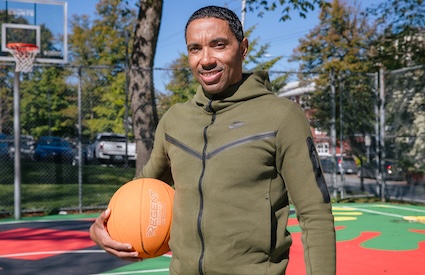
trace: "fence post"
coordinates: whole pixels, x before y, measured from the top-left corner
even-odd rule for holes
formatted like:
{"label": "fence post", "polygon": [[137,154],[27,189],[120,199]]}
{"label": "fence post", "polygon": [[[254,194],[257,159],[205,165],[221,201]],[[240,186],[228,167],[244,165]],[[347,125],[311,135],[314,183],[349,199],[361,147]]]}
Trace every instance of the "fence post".
{"label": "fence post", "polygon": [[341,181],[340,196],[342,200],[344,198],[345,188],[345,178],[344,161],[343,155],[344,153],[344,141],[343,124],[344,120],[343,113],[343,92],[345,87],[344,86],[344,80],[341,81],[341,77],[338,77],[339,81],[339,97],[340,125],[339,137],[340,145],[340,168],[340,183]]}
{"label": "fence post", "polygon": [[380,143],[381,153],[379,158],[380,162],[379,169],[379,173],[381,184],[381,199],[384,203],[385,201],[385,184],[386,186],[385,179],[384,163],[385,161],[385,86],[384,73],[384,69],[381,67],[379,71],[380,73],[380,79],[379,83],[380,83],[379,89],[380,101]]}
{"label": "fence post", "polygon": [[82,201],[82,166],[83,162],[82,153],[82,85],[81,66],[79,66],[78,69],[78,185],[79,209],[79,213],[82,213],[83,204]]}
{"label": "fence post", "polygon": [[330,125],[331,139],[331,148],[332,162],[333,166],[332,173],[333,195],[335,199],[337,196],[337,180],[336,171],[337,167],[336,158],[336,130],[335,126],[336,122],[336,115],[335,94],[335,76],[333,68],[332,67],[330,75],[331,89],[331,121]]}

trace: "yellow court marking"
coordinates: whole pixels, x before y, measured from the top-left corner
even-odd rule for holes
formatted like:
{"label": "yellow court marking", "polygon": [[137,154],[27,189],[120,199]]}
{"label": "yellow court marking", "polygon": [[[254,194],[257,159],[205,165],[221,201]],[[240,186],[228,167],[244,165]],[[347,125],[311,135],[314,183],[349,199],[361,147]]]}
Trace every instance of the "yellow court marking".
{"label": "yellow court marking", "polygon": [[332,207],[332,210],[341,211],[352,211],[357,210],[356,208],[348,207]]}
{"label": "yellow court marking", "polygon": [[359,211],[354,211],[358,209],[350,207],[334,207],[332,208],[334,217],[334,221],[350,221],[357,220],[357,217],[355,216],[359,216],[363,215],[363,213]]}
{"label": "yellow court marking", "polygon": [[404,216],[403,219],[408,221],[415,222],[425,223],[425,216]]}
{"label": "yellow court marking", "polygon": [[336,217],[335,216],[334,221],[348,221],[357,220],[357,217]]}
{"label": "yellow court marking", "polygon": [[344,215],[355,216],[359,216],[363,214],[362,212],[333,212],[334,215]]}

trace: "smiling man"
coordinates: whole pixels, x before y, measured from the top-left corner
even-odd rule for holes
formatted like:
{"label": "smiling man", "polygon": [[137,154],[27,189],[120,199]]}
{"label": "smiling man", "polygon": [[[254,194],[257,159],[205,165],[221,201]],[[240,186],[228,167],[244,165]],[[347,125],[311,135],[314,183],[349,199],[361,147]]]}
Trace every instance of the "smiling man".
{"label": "smiling man", "polygon": [[[232,32],[227,21],[213,17],[201,18],[197,19],[194,16],[189,22],[186,28],[186,40],[189,64],[193,74],[205,91],[211,95],[221,93],[231,85],[236,83],[242,79],[242,62],[248,50],[248,40],[243,37],[243,33],[239,33],[238,38]],[[196,24],[189,24],[196,20]]]}
{"label": "smiling man", "polygon": [[[290,211],[290,198],[296,210],[301,228],[307,274],[322,275],[331,275],[336,273],[335,233],[330,199],[308,123],[303,112],[297,104],[289,100],[276,97],[270,90],[270,82],[266,72],[243,73],[242,63],[247,53],[248,42],[243,33],[242,26],[235,13],[225,8],[209,6],[196,11],[188,21],[185,32],[190,68],[200,85],[193,99],[185,103],[172,106],[159,123],[156,134],[154,147],[149,161],[139,176],[162,179],[171,171],[175,192],[170,245],[173,254],[169,274],[241,274],[284,274],[287,267],[292,239],[286,228]],[[110,253],[124,259],[137,259],[137,253],[128,245],[111,240],[104,225],[111,211],[107,210],[99,216],[90,229],[92,239],[104,249]]]}

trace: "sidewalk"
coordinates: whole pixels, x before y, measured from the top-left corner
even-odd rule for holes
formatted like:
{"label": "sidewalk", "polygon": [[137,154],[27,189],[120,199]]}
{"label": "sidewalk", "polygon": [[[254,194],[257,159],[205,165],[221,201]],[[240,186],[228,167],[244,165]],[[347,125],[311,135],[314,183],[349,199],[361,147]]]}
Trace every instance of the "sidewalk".
{"label": "sidewalk", "polygon": [[[336,185],[332,179],[332,174],[325,173],[325,176],[331,195],[337,193],[344,198],[355,197],[381,197],[381,189],[375,179],[364,179],[364,191],[361,190],[361,179],[356,175],[344,175],[343,179],[341,179],[341,175],[337,174],[336,177]],[[425,184],[409,184],[405,181],[386,181],[384,187],[384,193],[386,198],[393,200],[397,200],[418,203],[425,203]]]}

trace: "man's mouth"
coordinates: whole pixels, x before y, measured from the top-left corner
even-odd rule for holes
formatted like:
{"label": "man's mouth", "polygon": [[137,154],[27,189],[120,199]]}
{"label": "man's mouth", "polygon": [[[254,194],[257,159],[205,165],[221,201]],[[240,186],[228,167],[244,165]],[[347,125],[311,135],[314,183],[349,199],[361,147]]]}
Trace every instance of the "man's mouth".
{"label": "man's mouth", "polygon": [[222,74],[222,73],[221,69],[220,71],[214,70],[216,71],[204,71],[200,72],[200,76],[202,80],[205,84],[214,84],[218,82]]}

